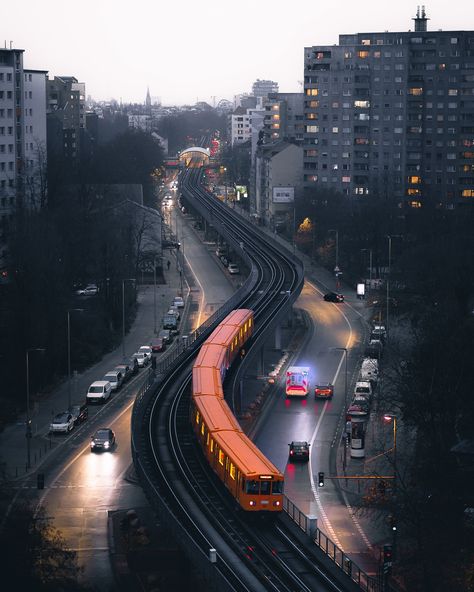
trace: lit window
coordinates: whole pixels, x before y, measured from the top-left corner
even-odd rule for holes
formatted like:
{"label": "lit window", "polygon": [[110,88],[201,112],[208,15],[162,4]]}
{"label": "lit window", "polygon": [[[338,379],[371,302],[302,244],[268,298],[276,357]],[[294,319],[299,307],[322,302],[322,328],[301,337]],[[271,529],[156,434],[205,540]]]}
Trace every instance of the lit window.
{"label": "lit window", "polygon": [[235,466],[231,461],[229,469],[229,473],[232,479],[236,480],[236,468]]}
{"label": "lit window", "polygon": [[408,90],[408,94],[414,96],[419,96],[423,94],[423,89],[420,87],[415,87],[413,88],[409,88]]}
{"label": "lit window", "polygon": [[223,451],[221,450],[219,450],[218,459],[219,465],[220,463],[223,467],[224,466],[224,462],[225,456]]}
{"label": "lit window", "polygon": [[464,189],[462,192],[462,197],[474,197],[474,189]]}
{"label": "lit window", "polygon": [[362,59],[365,59],[369,57],[369,51],[363,50],[361,50],[357,52],[357,56]]}

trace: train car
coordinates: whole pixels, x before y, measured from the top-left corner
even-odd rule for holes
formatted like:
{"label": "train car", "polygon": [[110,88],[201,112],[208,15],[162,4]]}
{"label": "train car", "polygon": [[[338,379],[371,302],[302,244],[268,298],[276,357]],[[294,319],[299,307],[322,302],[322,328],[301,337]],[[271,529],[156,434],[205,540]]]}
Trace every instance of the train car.
{"label": "train car", "polygon": [[246,511],[259,512],[277,512],[282,510],[284,478],[282,474],[263,454],[244,433],[223,397],[222,383],[227,369],[253,333],[253,315],[252,311],[242,309],[231,312],[220,324],[202,346],[193,368],[193,386],[191,410],[191,420],[194,431],[206,458],[212,468],[241,507]]}

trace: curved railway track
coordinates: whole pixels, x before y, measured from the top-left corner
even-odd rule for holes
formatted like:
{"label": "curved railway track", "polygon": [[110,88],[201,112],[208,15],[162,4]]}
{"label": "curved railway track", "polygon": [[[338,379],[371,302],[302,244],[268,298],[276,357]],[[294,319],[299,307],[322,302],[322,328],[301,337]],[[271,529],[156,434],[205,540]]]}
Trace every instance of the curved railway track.
{"label": "curved railway track", "polygon": [[[251,271],[245,284],[205,327],[193,336],[194,341],[173,363],[157,384],[135,403],[132,421],[132,452],[137,473],[147,496],[163,521],[173,531],[194,562],[216,590],[300,590],[353,590],[349,577],[347,587],[338,585],[288,533],[283,520],[264,520],[237,510],[231,497],[205,462],[191,428],[189,418],[189,400],[192,362],[200,346],[220,320],[234,307],[252,308],[255,318],[255,329],[247,354],[240,363],[243,367],[252,357],[252,350],[258,348],[289,310],[302,289],[304,279],[302,264],[289,252],[271,242],[234,212],[218,201],[199,185],[200,171],[195,169],[182,173],[181,190],[187,205],[206,219],[246,262]],[[216,561],[212,563],[213,549],[217,550]]]}

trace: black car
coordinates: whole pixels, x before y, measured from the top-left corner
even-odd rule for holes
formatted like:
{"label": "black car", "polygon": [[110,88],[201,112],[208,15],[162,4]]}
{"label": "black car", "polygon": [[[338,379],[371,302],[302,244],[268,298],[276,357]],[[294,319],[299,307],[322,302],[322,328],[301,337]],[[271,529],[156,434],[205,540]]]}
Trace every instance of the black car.
{"label": "black car", "polygon": [[309,461],[309,450],[310,444],[305,441],[292,441],[289,445],[289,460],[294,460]]}
{"label": "black car", "polygon": [[71,406],[71,413],[73,417],[75,426],[87,420],[88,416],[88,407],[86,403],[82,404]]}
{"label": "black car", "polygon": [[112,429],[108,428],[99,428],[91,438],[91,451],[106,450],[111,450],[115,444],[115,435]]}
{"label": "black car", "polygon": [[331,292],[324,295],[324,300],[330,302],[337,303],[344,302],[344,295],[339,293]]}

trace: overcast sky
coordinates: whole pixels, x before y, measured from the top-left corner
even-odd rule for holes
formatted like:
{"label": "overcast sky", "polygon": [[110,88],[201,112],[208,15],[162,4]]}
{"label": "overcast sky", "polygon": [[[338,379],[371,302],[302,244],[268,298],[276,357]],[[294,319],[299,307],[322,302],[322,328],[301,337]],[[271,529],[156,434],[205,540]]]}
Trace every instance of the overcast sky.
{"label": "overcast sky", "polygon": [[[340,33],[410,30],[418,3],[413,0],[366,0],[362,2],[351,0],[242,0],[234,2],[227,0],[170,0],[166,1],[140,0],[18,0],[0,8],[0,44],[25,49],[24,64],[26,68],[48,70],[50,76],[71,74],[86,84],[86,93],[98,100],[116,99],[125,101],[144,102],[148,85],[153,97],[159,97],[164,105],[206,101],[212,104],[222,98],[232,99],[235,94],[251,91],[252,83],[258,78],[278,81],[281,92],[299,92],[303,76],[303,50],[305,46],[337,44]],[[431,30],[474,30],[474,0],[432,0],[425,4]]]}

